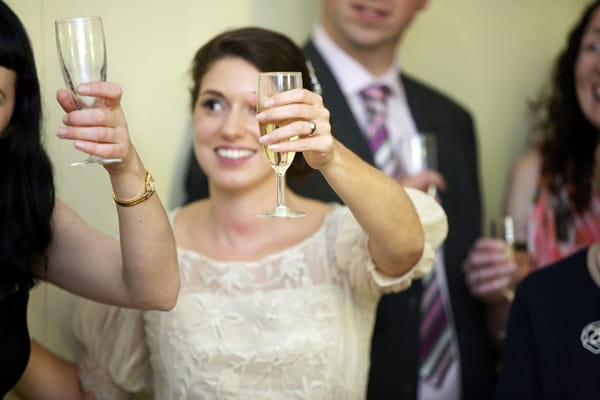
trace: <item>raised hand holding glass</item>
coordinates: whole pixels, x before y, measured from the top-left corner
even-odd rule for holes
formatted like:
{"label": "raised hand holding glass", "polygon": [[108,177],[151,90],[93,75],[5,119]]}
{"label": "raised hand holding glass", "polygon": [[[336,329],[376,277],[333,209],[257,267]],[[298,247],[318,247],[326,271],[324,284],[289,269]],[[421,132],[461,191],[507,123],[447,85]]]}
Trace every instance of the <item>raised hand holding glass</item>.
{"label": "raised hand holding glass", "polygon": [[[79,84],[89,82],[106,80],[107,63],[103,25],[100,17],[73,17],[55,21],[56,41],[61,68],[66,85],[73,94],[74,101],[78,109],[92,108],[100,105],[101,99],[78,95],[76,90]],[[107,159],[97,156],[91,155],[86,159],[79,162],[72,163],[71,166],[115,163],[122,160],[118,158]]]}
{"label": "raised hand holding glass", "polygon": [[[285,205],[284,193],[285,189],[285,174],[295,156],[295,152],[275,152],[270,149],[268,144],[264,148],[266,156],[277,176],[277,199],[275,207],[257,215],[260,217],[269,217],[292,218],[306,216],[305,212],[293,210]],[[263,105],[266,100],[277,93],[297,88],[302,88],[302,76],[300,72],[264,72],[258,74],[257,97],[257,111],[260,112],[264,109]],[[260,134],[265,135],[280,127],[274,123],[268,122],[266,123],[260,123]]]}

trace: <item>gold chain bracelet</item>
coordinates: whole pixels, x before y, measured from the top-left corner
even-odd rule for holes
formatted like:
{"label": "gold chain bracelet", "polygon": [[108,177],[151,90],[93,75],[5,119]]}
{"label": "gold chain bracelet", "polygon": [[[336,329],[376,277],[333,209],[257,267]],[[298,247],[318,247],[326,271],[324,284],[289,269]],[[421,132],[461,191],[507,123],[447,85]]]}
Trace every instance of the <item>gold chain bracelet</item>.
{"label": "gold chain bracelet", "polygon": [[154,194],[155,190],[155,183],[153,175],[146,169],[145,186],[145,192],[137,198],[130,200],[125,200],[119,199],[113,191],[113,198],[116,203],[121,206],[127,207],[134,206],[143,202],[148,199]]}

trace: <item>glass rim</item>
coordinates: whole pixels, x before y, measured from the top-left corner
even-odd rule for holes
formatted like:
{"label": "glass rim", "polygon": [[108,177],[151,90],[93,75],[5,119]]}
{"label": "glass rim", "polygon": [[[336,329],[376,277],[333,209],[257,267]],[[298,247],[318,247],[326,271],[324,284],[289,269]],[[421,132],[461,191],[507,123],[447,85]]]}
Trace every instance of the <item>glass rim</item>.
{"label": "glass rim", "polygon": [[284,74],[289,75],[302,75],[302,72],[300,71],[269,71],[265,72],[259,72],[259,75],[267,76],[284,75]]}
{"label": "glass rim", "polygon": [[62,18],[55,20],[55,24],[67,23],[74,22],[82,21],[97,20],[102,21],[102,18],[99,16],[78,16],[74,17],[68,17]]}

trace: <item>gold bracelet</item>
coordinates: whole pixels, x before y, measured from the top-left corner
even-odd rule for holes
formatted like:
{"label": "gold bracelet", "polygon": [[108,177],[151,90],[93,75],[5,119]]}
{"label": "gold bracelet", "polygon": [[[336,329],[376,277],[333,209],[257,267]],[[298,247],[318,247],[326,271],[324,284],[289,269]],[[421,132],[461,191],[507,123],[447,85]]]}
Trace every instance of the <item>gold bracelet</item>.
{"label": "gold bracelet", "polygon": [[121,206],[127,207],[134,206],[143,202],[148,199],[154,194],[155,190],[155,182],[153,177],[151,173],[146,169],[145,186],[145,192],[137,198],[130,200],[125,200],[119,199],[113,191],[113,198],[116,203]]}

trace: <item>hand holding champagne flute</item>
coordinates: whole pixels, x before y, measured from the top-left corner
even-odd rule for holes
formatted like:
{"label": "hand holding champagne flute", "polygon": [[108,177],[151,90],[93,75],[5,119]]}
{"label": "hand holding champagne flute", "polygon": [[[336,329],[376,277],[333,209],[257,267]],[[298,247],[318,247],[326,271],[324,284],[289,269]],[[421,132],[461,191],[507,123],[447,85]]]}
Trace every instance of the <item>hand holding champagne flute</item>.
{"label": "hand holding champagne flute", "polygon": [[[83,83],[97,81],[105,81],[107,65],[104,33],[101,17],[75,17],[62,19],[55,21],[56,41],[63,76],[68,89],[72,92],[74,101],[78,109],[91,108],[99,106],[101,101],[95,97],[81,96],[77,93],[77,87]],[[102,164],[108,164],[123,161],[118,158],[103,158],[98,156],[91,155],[86,159],[79,162],[72,163],[71,166]]]}
{"label": "hand holding champagne flute", "polygon": [[[268,144],[264,148],[266,156],[277,176],[277,198],[275,207],[257,215],[260,217],[269,217],[290,218],[301,217],[307,214],[302,211],[297,211],[287,207],[285,203],[284,193],[285,189],[285,174],[295,156],[295,152],[275,152],[270,149]],[[303,87],[302,82],[302,76],[300,72],[264,72],[258,74],[257,101],[257,112],[261,112],[264,108],[264,102],[276,93]],[[279,127],[276,123],[268,122],[266,123],[260,123],[260,136],[268,134]]]}
{"label": "hand holding champagne flute", "polygon": [[[438,166],[437,158],[438,154],[437,144],[435,136],[430,133],[419,133],[410,139],[410,155],[414,157],[413,166],[418,172],[428,169],[431,170],[437,170]],[[430,196],[435,197],[437,196],[437,187],[432,183],[427,186],[427,192]]]}
{"label": "hand holding champagne flute", "polygon": [[446,186],[445,180],[438,170],[438,148],[435,134],[431,133],[420,132],[412,134],[407,137],[399,139],[398,146],[400,150],[399,156],[401,161],[401,165],[400,172],[397,178],[402,185],[418,189],[424,191],[432,197],[437,198],[438,194],[438,190],[444,190]]}
{"label": "hand holding champagne flute", "polygon": [[[515,223],[511,216],[498,216],[492,220],[491,229],[491,236],[505,241],[507,245],[507,251],[510,258],[517,264],[516,279],[518,280],[522,279],[529,271],[529,263],[526,242],[522,240],[518,240],[518,234],[516,230]],[[514,297],[514,289],[509,287],[504,290],[504,295],[507,299],[512,301]]]}

